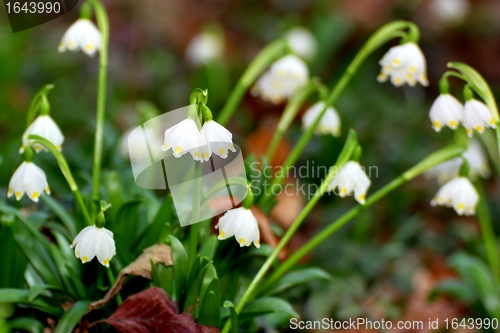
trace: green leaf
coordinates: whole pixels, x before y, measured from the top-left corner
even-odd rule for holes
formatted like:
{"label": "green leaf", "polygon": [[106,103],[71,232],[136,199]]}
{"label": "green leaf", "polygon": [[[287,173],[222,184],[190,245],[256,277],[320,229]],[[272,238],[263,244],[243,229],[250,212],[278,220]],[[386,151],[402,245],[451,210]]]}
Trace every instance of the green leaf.
{"label": "green leaf", "polygon": [[[187,311],[187,309],[195,304],[201,293],[200,294],[201,289],[207,269],[208,269],[208,265],[204,265],[204,266],[196,277],[195,280],[187,285],[189,288],[184,305],[184,309],[183,312]],[[209,281],[208,278],[206,284],[208,286],[211,282],[213,278],[213,273],[210,273],[212,277]]]}
{"label": "green leaf", "polygon": [[434,300],[438,295],[443,294],[450,296],[466,304],[471,304],[477,300],[477,295],[475,291],[471,286],[467,284],[462,281],[455,279],[449,279],[441,282],[437,284],[429,296],[429,300]]}
{"label": "green leaf", "polygon": [[61,221],[72,237],[75,237],[77,233],[75,221],[69,212],[58,202],[50,196],[46,195],[42,195],[41,198],[54,213]]}
{"label": "green leaf", "polygon": [[66,311],[59,321],[53,332],[54,333],[61,333],[72,332],[75,327],[80,321],[83,315],[89,311],[88,305],[92,302],[88,301],[79,301],[73,305],[68,311]]}
{"label": "green leaf", "polygon": [[188,266],[188,257],[186,251],[181,243],[178,239],[173,236],[169,236],[172,253],[176,286],[176,288],[178,299],[178,308],[180,313],[184,306],[184,301],[186,294],[186,285]]}
{"label": "green leaf", "polygon": [[299,317],[299,315],[295,312],[290,304],[284,300],[280,298],[274,297],[264,297],[252,301],[247,304],[239,315],[239,319],[240,323],[245,322],[257,317],[271,313],[280,312],[287,314],[291,317]]}
{"label": "green leaf", "polygon": [[318,268],[307,268],[296,271],[292,271],[280,279],[275,285],[270,287],[269,289],[265,288],[264,290],[264,294],[269,295],[275,295],[295,286],[306,283],[313,280],[326,280],[330,282],[331,278],[330,274],[323,270]]}
{"label": "green leaf", "polygon": [[0,266],[4,272],[8,272],[8,274],[0,274],[0,288],[19,288],[23,286],[23,276],[27,266],[27,260],[23,254],[16,245],[14,237],[12,233],[12,229],[8,227],[2,227],[0,230]]}
{"label": "green leaf", "polygon": [[142,203],[142,200],[136,200],[134,201],[128,202],[121,206],[115,218],[110,225],[110,229],[114,231],[115,242],[117,249],[117,255],[120,257],[121,261],[126,263],[134,260],[134,253],[139,249],[134,246],[134,241],[137,237],[137,233],[139,216],[139,209]]}
{"label": "green leaf", "polygon": [[202,303],[205,295],[208,291],[211,284],[213,280],[217,278],[217,273],[215,268],[213,264],[210,264],[206,266],[206,270],[204,275],[203,276],[202,282],[199,294],[200,298],[200,303]]}
{"label": "green leaf", "polygon": [[173,203],[171,195],[167,195],[162,203],[153,220],[150,225],[146,228],[139,238],[136,247],[141,249],[149,247],[156,243],[164,242],[164,237],[171,234],[169,224],[172,220],[173,214]]}
{"label": "green leaf", "polygon": [[54,300],[40,296],[32,301],[28,301],[28,290],[12,289],[0,289],[0,303],[17,303],[24,304],[32,308],[38,309],[47,313],[53,315],[57,317],[61,316],[64,312],[61,306]]}
{"label": "green leaf", "polygon": [[235,307],[233,303],[227,300],[226,300],[223,305],[224,308],[228,308],[230,312],[231,326],[231,333],[239,333],[239,329],[238,318],[237,314],[235,310]]}
{"label": "green leaf", "polygon": [[201,257],[205,257],[210,261],[214,260],[215,253],[217,249],[219,242],[216,235],[211,235],[207,237],[206,237],[199,251],[199,253]]}
{"label": "green leaf", "polygon": [[64,291],[57,286],[45,285],[35,285],[37,286],[32,286],[28,291],[27,298],[28,302],[32,302],[35,299],[42,293],[47,290],[53,290]]}
{"label": "green leaf", "polygon": [[123,204],[124,200],[123,191],[118,175],[116,171],[110,171],[105,178],[105,187],[107,191],[108,195],[108,199],[112,206],[107,212],[112,220],[114,219],[120,208]]}
{"label": "green leaf", "polygon": [[8,322],[10,329],[15,332],[18,331],[26,331],[30,333],[43,333],[45,327],[42,323],[35,319],[30,317],[20,317],[15,319]]}
{"label": "green leaf", "polygon": [[214,278],[208,288],[202,302],[200,304],[198,319],[198,323],[202,325],[206,325],[216,327],[220,327],[220,284],[218,278]]}
{"label": "green leaf", "polygon": [[172,266],[168,266],[168,267],[161,263],[155,265],[151,259],[150,261],[152,268],[153,285],[157,287],[162,288],[167,294],[172,295],[174,283],[174,275]]}

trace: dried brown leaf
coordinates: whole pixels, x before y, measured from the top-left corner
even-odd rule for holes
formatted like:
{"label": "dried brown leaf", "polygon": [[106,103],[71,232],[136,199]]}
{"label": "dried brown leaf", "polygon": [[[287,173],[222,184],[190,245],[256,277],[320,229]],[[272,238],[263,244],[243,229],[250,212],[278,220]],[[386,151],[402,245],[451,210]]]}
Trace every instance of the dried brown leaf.
{"label": "dried brown leaf", "polygon": [[172,259],[170,247],[164,244],[156,244],[144,250],[142,254],[133,262],[122,270],[119,274],[114,285],[113,285],[104,298],[89,305],[89,309],[97,309],[105,304],[120,291],[125,280],[128,275],[140,276],[148,279],[152,279],[151,265],[150,260],[152,260],[155,264],[162,263],[166,266],[172,266]]}

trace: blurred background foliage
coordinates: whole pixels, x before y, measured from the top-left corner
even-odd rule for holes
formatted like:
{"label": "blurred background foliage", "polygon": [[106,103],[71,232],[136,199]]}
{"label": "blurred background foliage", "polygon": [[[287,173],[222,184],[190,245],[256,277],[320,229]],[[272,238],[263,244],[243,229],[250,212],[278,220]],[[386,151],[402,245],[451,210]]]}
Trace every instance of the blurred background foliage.
{"label": "blurred background foliage", "polygon": [[[119,151],[119,138],[127,129],[137,126],[142,120],[137,111],[137,101],[148,100],[162,112],[186,106],[192,88],[209,88],[209,105],[216,116],[226,96],[249,62],[264,45],[282,35],[288,28],[299,25],[310,29],[318,40],[319,52],[310,64],[311,75],[320,77],[330,88],[369,35],[384,23],[397,19],[412,20],[421,28],[421,47],[427,59],[430,86],[422,87],[396,89],[390,84],[378,84],[376,79],[379,69],[378,61],[390,45],[380,50],[363,65],[335,106],[342,117],[344,138],[349,127],[355,128],[364,152],[362,162],[365,166],[377,166],[377,175],[372,174],[372,191],[380,187],[423,158],[452,139],[453,133],[448,128],[437,134],[432,130],[427,114],[431,103],[438,94],[437,81],[445,70],[447,61],[462,61],[476,68],[489,82],[496,96],[500,96],[500,19],[500,2],[496,0],[471,0],[468,12],[462,20],[450,23],[431,11],[431,0],[321,0],[311,1],[289,0],[243,1],[221,0],[183,0],[155,1],[105,0],[111,24],[107,120],[105,131],[104,171],[117,170],[129,200],[144,192],[134,185],[128,160]],[[364,317],[417,320],[435,316],[450,318],[468,315],[482,317],[488,315],[475,298],[468,303],[455,297],[439,297],[428,305],[428,295],[439,281],[458,275],[449,262],[457,253],[466,252],[484,260],[485,256],[478,223],[474,217],[458,217],[452,209],[430,207],[429,203],[438,187],[435,181],[420,177],[389,195],[336,234],[308,257],[304,264],[322,267],[332,275],[332,281],[322,281],[283,292],[304,319]],[[47,82],[56,85],[49,97],[54,118],[66,136],[64,152],[71,167],[80,171],[74,175],[85,193],[89,193],[97,74],[97,58],[91,59],[82,54],[58,54],[57,46],[64,31],[77,17],[77,10],[44,25],[12,34],[5,11],[0,10],[0,92],[0,195],[6,196],[8,181],[21,160],[18,150],[28,107],[34,93]],[[245,154],[264,152],[284,105],[272,105],[248,94],[228,126]],[[186,44],[209,24],[222,31],[225,39],[223,60],[216,67],[218,80],[211,80],[210,68],[189,66],[185,58]],[[351,198],[343,200],[331,195],[324,197],[292,242],[291,248],[297,247],[322,227],[356,204]],[[298,164],[333,165],[344,140],[327,136],[313,139]],[[37,156],[37,162],[46,172],[54,196],[67,203],[71,199],[65,182],[53,158],[46,154]],[[497,234],[500,212],[498,175],[493,175],[485,185]],[[284,156],[300,135],[300,122],[296,120],[277,156]],[[20,270],[25,260],[12,245],[12,252],[0,258],[0,262],[18,257]],[[293,208],[305,198],[285,198],[284,205]],[[461,98],[461,86],[452,81],[452,91]],[[13,242],[12,238],[2,232],[0,243]],[[10,281],[8,287],[22,287],[22,281]],[[319,185],[318,177],[301,180]],[[32,210],[31,202],[24,199],[23,205]],[[279,315],[262,321],[280,321]],[[159,192],[151,195],[162,197],[166,194]],[[40,211],[47,210],[42,202]]]}

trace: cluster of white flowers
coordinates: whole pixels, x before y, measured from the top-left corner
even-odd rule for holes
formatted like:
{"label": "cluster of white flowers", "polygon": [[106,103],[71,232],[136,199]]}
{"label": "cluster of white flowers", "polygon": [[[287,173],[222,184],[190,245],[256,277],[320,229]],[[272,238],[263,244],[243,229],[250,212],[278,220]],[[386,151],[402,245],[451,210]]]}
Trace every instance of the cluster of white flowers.
{"label": "cluster of white flowers", "polygon": [[70,26],[64,34],[58,47],[59,53],[68,50],[75,52],[80,49],[89,56],[94,56],[96,52],[100,50],[101,46],[101,34],[98,28],[88,19],[80,18]]}
{"label": "cluster of white flowers", "polygon": [[366,194],[371,184],[371,180],[366,174],[363,167],[357,162],[353,161],[348,161],[335,176],[330,183],[328,189],[329,191],[333,191],[338,195],[343,198],[346,196],[354,194],[354,198],[361,204],[365,204]]}
{"label": "cluster of white flowers", "polygon": [[418,45],[412,42],[409,42],[404,44],[393,47],[383,56],[379,63],[381,66],[381,72],[377,78],[379,82],[384,82],[390,79],[394,86],[398,87],[403,85],[406,83],[414,87],[418,82],[424,86],[428,86],[428,81],[426,71],[426,61],[424,56]]}
{"label": "cluster of white flowers", "polygon": [[[333,107],[328,107],[325,112],[315,130],[315,134],[331,134],[336,137],[340,135],[341,127],[341,121],[340,117],[337,112]],[[325,106],[325,102],[318,102],[307,109],[302,118],[302,127],[304,131],[311,127]]]}
{"label": "cluster of white flowers", "polygon": [[429,115],[432,125],[436,132],[440,131],[442,127],[447,126],[452,129],[456,129],[461,122],[464,127],[471,138],[474,130],[483,134],[484,128],[496,128],[496,123],[490,112],[489,108],[484,103],[474,99],[469,100],[463,105],[454,97],[447,93],[443,93],[434,102],[430,110]]}
{"label": "cluster of white flowers", "polygon": [[228,151],[236,152],[232,139],[232,134],[224,127],[213,120],[209,120],[205,122],[200,132],[196,123],[193,119],[187,118],[165,131],[164,138],[164,142],[161,148],[163,152],[172,149],[174,157],[178,158],[188,153],[192,155],[193,159],[200,162],[207,161],[214,154],[219,156],[224,159],[228,157]]}
{"label": "cluster of white flowers", "polygon": [[309,71],[306,64],[301,59],[294,55],[287,55],[272,64],[268,70],[262,74],[253,87],[251,91],[252,95],[258,95],[262,98],[276,104],[280,103],[290,98],[297,90],[299,88],[305,85],[309,79]]}

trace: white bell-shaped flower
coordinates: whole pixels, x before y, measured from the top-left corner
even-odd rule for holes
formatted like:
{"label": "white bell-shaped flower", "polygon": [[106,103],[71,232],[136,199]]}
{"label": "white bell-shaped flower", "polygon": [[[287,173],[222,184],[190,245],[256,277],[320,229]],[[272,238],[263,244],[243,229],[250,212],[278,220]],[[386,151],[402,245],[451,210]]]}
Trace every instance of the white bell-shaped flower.
{"label": "white bell-shaped flower", "polygon": [[58,47],[58,51],[61,52],[68,50],[76,52],[80,49],[89,56],[93,56],[101,47],[101,34],[98,28],[88,19],[80,18],[70,26],[64,34]]}
{"label": "white bell-shaped flower", "polygon": [[201,130],[201,134],[204,138],[208,146],[208,153],[211,157],[212,153],[217,155],[224,159],[227,158],[229,150],[236,152],[235,148],[232,141],[232,133],[230,132],[224,127],[213,120],[209,120],[204,123]]}
{"label": "white bell-shaped flower", "polygon": [[461,155],[468,161],[469,165],[469,177],[473,180],[477,179],[479,176],[483,178],[487,178],[490,176],[491,172],[488,162],[487,156],[483,148],[477,140],[471,139],[468,145],[468,149]]}
{"label": "white bell-shaped flower", "polygon": [[484,129],[488,127],[495,128],[496,124],[494,119],[491,114],[489,108],[483,103],[474,99],[466,101],[464,108],[463,124],[469,137],[472,137],[473,131],[475,130],[480,133],[483,133]]}
{"label": "white bell-shaped flower", "polygon": [[108,267],[110,261],[116,253],[115,243],[113,237],[113,233],[105,228],[99,228],[94,225],[85,228],[77,235],[70,247],[75,249],[75,256],[84,263],[90,262],[95,256],[103,266]]}
{"label": "white bell-shaped flower", "polygon": [[195,66],[200,66],[208,63],[215,60],[222,58],[223,48],[223,42],[221,38],[217,35],[213,33],[208,32],[204,32],[197,35],[190,40],[186,50],[186,57],[189,63]]}
{"label": "white bell-shaped flower", "polygon": [[249,246],[253,243],[258,249],[260,246],[260,234],[257,221],[250,209],[241,207],[227,211],[219,220],[219,223],[215,226],[219,231],[218,239],[223,240],[234,236],[236,240],[240,245],[240,247]]}
{"label": "white bell-shaped flower", "polygon": [[432,126],[436,132],[439,132],[443,126],[447,126],[452,129],[456,129],[462,120],[463,112],[463,106],[455,97],[450,94],[446,93],[447,94],[441,94],[434,102],[431,107],[429,114],[430,119],[432,123]]}
{"label": "white bell-shaped flower", "polygon": [[[23,153],[26,147],[30,146],[30,140],[26,139],[29,134],[35,134],[40,136],[46,139],[52,143],[60,152],[64,141],[64,137],[58,126],[49,115],[40,115],[33,121],[23,134],[22,139],[23,143],[20,149],[20,153]],[[38,144],[33,144],[33,148],[34,148],[36,152],[47,151],[46,148]]]}
{"label": "white bell-shaped flower", "polygon": [[28,162],[24,161],[14,173],[10,180],[8,190],[8,197],[15,195],[16,199],[20,200],[25,193],[33,202],[38,202],[40,196],[44,191],[48,194],[50,194],[50,189],[47,182],[46,176],[43,170],[37,166],[32,162]]}
{"label": "white bell-shaped flower", "polygon": [[317,52],[317,43],[316,39],[312,33],[308,30],[304,28],[300,27],[296,27],[287,31],[284,36],[286,39],[293,52],[303,59],[308,60],[313,59]]}
{"label": "white bell-shaped flower", "polygon": [[[315,130],[315,134],[331,134],[334,136],[339,136],[341,128],[341,122],[340,117],[337,112],[333,107],[328,107]],[[314,122],[324,108],[326,104],[323,102],[318,102],[306,110],[306,111],[302,118],[302,127],[304,131],[308,129]]]}
{"label": "white bell-shaped flower", "polygon": [[349,161],[343,166],[333,179],[329,185],[328,190],[333,191],[338,195],[343,198],[348,195],[354,194],[355,199],[361,204],[365,203],[366,194],[371,184],[371,180],[366,174],[363,167],[357,162],[353,161]]}
{"label": "white bell-shaped flower", "polygon": [[309,79],[309,71],[306,64],[301,59],[294,55],[287,55],[271,65],[270,69],[265,72],[258,80],[250,92],[254,95],[258,95],[262,98],[276,104],[288,99],[295,93],[297,89],[305,85]]}
{"label": "white bell-shaped flower", "polygon": [[196,123],[193,119],[187,118],[177,124],[166,130],[164,136],[164,142],[161,148],[163,152],[172,149],[174,157],[178,158],[188,153],[189,152],[192,156],[194,160],[203,161],[204,157],[207,161],[209,156],[207,151],[203,151],[203,147],[206,146],[205,141],[202,137]]}
{"label": "white bell-shaped flower", "polygon": [[448,182],[439,189],[435,197],[431,202],[431,206],[441,205],[439,206],[453,207],[458,215],[471,215],[475,214],[475,209],[479,199],[479,194],[468,178],[464,177],[457,177]]}
{"label": "white bell-shaped flower", "polygon": [[415,86],[418,82],[424,86],[428,86],[428,81],[426,71],[426,61],[424,56],[418,45],[412,42],[409,42],[404,44],[392,47],[382,58],[379,63],[381,66],[381,72],[378,77],[378,82],[385,82],[390,78],[391,82],[397,87],[401,86],[407,83],[411,86]]}

